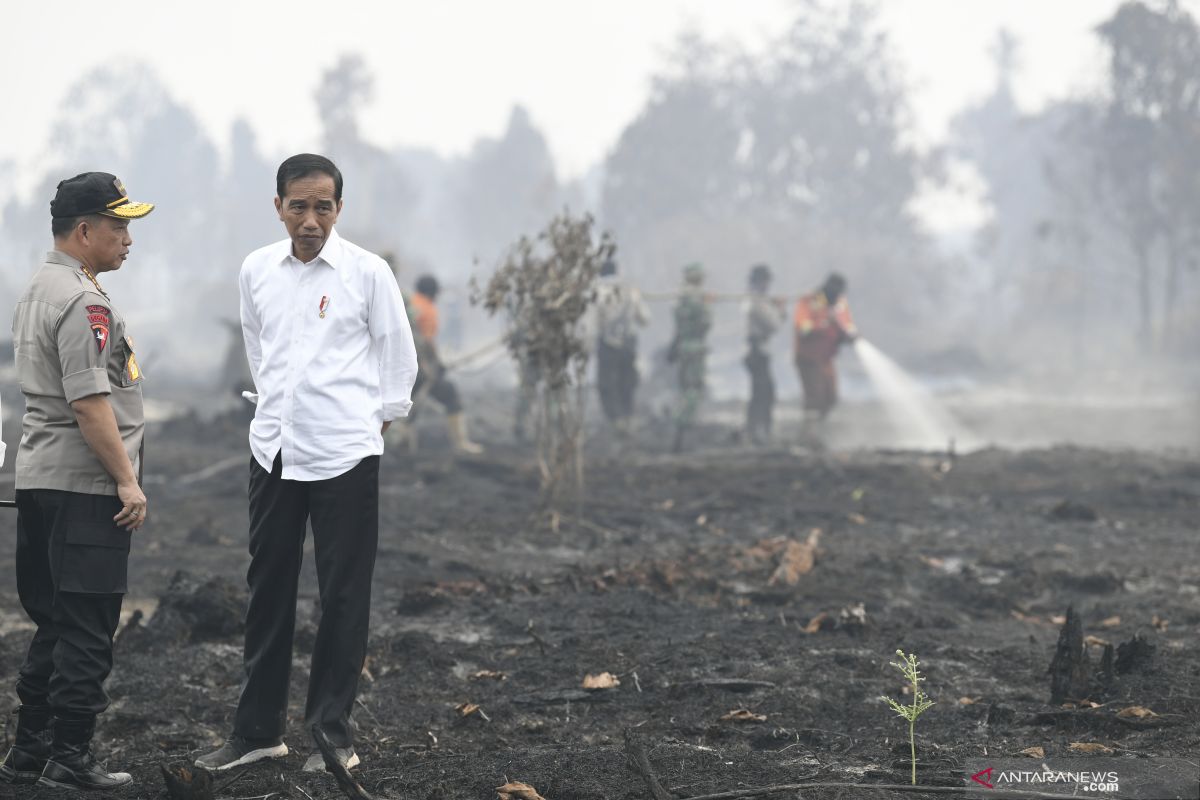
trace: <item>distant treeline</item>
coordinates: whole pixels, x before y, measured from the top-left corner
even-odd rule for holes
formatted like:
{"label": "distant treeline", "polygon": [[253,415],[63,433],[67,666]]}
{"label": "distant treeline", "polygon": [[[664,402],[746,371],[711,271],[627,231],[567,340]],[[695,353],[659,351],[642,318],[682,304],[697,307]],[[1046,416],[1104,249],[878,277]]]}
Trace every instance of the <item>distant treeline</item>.
{"label": "distant treeline", "polygon": [[[370,66],[356,53],[344,54],[325,71],[313,95],[324,133],[311,147],[332,156],[347,175],[344,235],[374,249],[394,253],[406,277],[434,270],[451,286],[490,272],[518,236],[535,232],[562,207],[591,212],[613,233],[622,270],[649,291],[672,288],[684,262],[705,262],[715,289],[740,290],[751,263],[770,263],[781,293],[806,291],[833,269],[848,275],[855,309],[865,331],[895,352],[928,353],[953,347],[975,351],[996,366],[1062,359],[1081,361],[1191,350],[1200,342],[1196,272],[1200,257],[1200,37],[1195,20],[1174,1],[1126,3],[1096,32],[1109,53],[1100,94],[1064,99],[1031,116],[1017,109],[1012,92],[1018,43],[1005,36],[996,51],[997,79],[993,93],[959,115],[950,141],[928,153],[911,145],[908,93],[871,3],[800,1],[792,23],[767,47],[754,51],[685,34],[656,77],[649,98],[603,160],[581,179],[560,177],[544,137],[524,108],[513,108],[506,130],[455,159],[366,140],[357,121],[370,103],[392,112],[400,140],[406,112],[376,94]],[[217,147],[189,109],[144,66],[100,68],[68,90],[48,147],[57,156],[28,202],[8,201],[0,218],[0,285],[10,297],[48,244],[47,201],[58,179],[87,168],[116,171],[136,193],[160,204],[155,214],[135,227],[136,292],[124,293],[168,369],[183,351],[196,363],[217,367],[227,334],[213,320],[236,314],[234,274],[246,252],[283,235],[269,202],[279,153],[263,153],[254,131],[244,120],[233,123],[226,146]],[[946,255],[913,207],[923,191],[954,186],[950,176],[965,169],[982,177],[992,216],[969,254]],[[124,274],[113,285],[134,285]]]}

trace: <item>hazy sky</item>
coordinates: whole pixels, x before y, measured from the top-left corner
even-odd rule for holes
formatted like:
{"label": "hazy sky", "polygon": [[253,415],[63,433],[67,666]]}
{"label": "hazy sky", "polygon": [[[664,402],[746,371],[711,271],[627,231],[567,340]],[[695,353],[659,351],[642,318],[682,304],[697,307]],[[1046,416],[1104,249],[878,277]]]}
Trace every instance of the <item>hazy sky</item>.
{"label": "hazy sky", "polygon": [[[523,103],[546,135],[563,172],[575,176],[603,157],[646,98],[650,76],[681,29],[689,25],[715,37],[738,39],[756,48],[790,19],[790,0],[446,0],[435,2],[294,1],[287,3],[217,0],[195,3],[166,2],[128,5],[89,2],[8,0],[5,4],[5,36],[0,51],[0,81],[6,101],[0,111],[0,160],[15,161],[19,186],[47,154],[46,136],[68,84],[100,64],[149,63],[176,96],[195,110],[218,144],[225,145],[229,123],[241,114],[250,120],[271,155],[315,147],[319,126],[311,94],[320,73],[344,51],[359,51],[377,75],[376,102],[364,122],[367,135],[381,145],[424,145],[445,154],[461,153],[479,136],[499,133],[513,103]],[[993,83],[990,48],[999,27],[1010,28],[1024,43],[1020,99],[1032,109],[1048,99],[1094,83],[1102,55],[1090,30],[1117,7],[1117,0],[884,0],[880,6],[913,94],[918,139],[927,144],[940,138],[951,115]]]}

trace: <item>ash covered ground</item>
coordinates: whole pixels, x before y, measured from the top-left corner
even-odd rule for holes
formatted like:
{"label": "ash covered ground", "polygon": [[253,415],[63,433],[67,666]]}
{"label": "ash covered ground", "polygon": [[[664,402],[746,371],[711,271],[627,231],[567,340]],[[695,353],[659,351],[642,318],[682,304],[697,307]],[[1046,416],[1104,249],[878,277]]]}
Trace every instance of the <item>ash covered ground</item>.
{"label": "ash covered ground", "polygon": [[[878,697],[903,698],[903,680],[888,664],[898,647],[920,655],[935,706],[918,723],[919,780],[926,785],[961,785],[967,760],[1041,747],[1047,759],[1070,756],[1072,743],[1100,743],[1119,759],[1196,758],[1200,709],[1200,565],[1195,558],[1200,466],[1193,450],[1061,447],[948,454],[836,448],[822,452],[794,448],[786,414],[777,447],[750,450],[731,441],[733,408],[713,410],[689,454],[667,455],[668,429],[651,421],[633,449],[621,455],[600,435],[589,446],[582,519],[567,513],[554,531],[536,512],[537,476],[530,451],[505,441],[508,396],[473,397],[485,456],[453,459],[434,414],[425,415],[420,455],[389,451],[383,459],[380,550],[374,585],[372,641],[356,716],[361,784],[379,798],[490,798],[505,780],[526,782],[550,800],[648,797],[644,776],[632,764],[623,734],[631,729],[662,786],[680,798],[766,785],[808,782],[907,783],[907,728]],[[181,417],[153,426],[147,485],[155,520],[134,542],[127,610],[97,741],[110,766],[130,770],[137,781],[117,798],[165,798],[159,764],[182,764],[218,744],[229,731],[241,673],[240,617],[244,601],[247,466],[244,420]],[[301,726],[308,657],[319,613],[310,554],[302,583],[286,759],[235,773],[218,798],[333,798],[342,796],[332,778],[299,771],[312,746]],[[1109,642],[1120,657],[1082,704],[1051,703],[1048,669],[1067,607],[1079,613],[1094,666]],[[2,517],[0,680],[9,694],[29,635],[14,592],[13,515]],[[849,405],[838,413],[842,430],[869,430],[870,410]],[[806,791],[806,799],[889,796],[861,789]],[[582,679],[607,671],[620,681],[615,688],[585,692]],[[52,797],[50,790],[0,788],[0,797]],[[1120,714],[1133,706],[1156,716]]]}

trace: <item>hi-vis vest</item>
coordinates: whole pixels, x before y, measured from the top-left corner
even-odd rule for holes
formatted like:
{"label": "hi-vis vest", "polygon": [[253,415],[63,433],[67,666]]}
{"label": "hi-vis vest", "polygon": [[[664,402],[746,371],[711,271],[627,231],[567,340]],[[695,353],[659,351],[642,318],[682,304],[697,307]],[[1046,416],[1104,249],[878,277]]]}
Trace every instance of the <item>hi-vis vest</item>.
{"label": "hi-vis vest", "polygon": [[844,337],[856,335],[856,330],[845,296],[831,306],[821,290],[803,297],[797,302],[793,317],[795,333],[795,354],[798,359],[826,360],[834,357]]}

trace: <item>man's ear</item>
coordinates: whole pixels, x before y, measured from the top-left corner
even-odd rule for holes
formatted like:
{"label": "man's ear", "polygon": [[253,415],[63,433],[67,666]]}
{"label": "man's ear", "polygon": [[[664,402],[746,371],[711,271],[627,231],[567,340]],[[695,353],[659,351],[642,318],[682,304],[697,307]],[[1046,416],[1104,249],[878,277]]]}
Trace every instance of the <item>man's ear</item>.
{"label": "man's ear", "polygon": [[280,219],[282,220],[282,199],[277,196],[274,199],[275,208]]}

